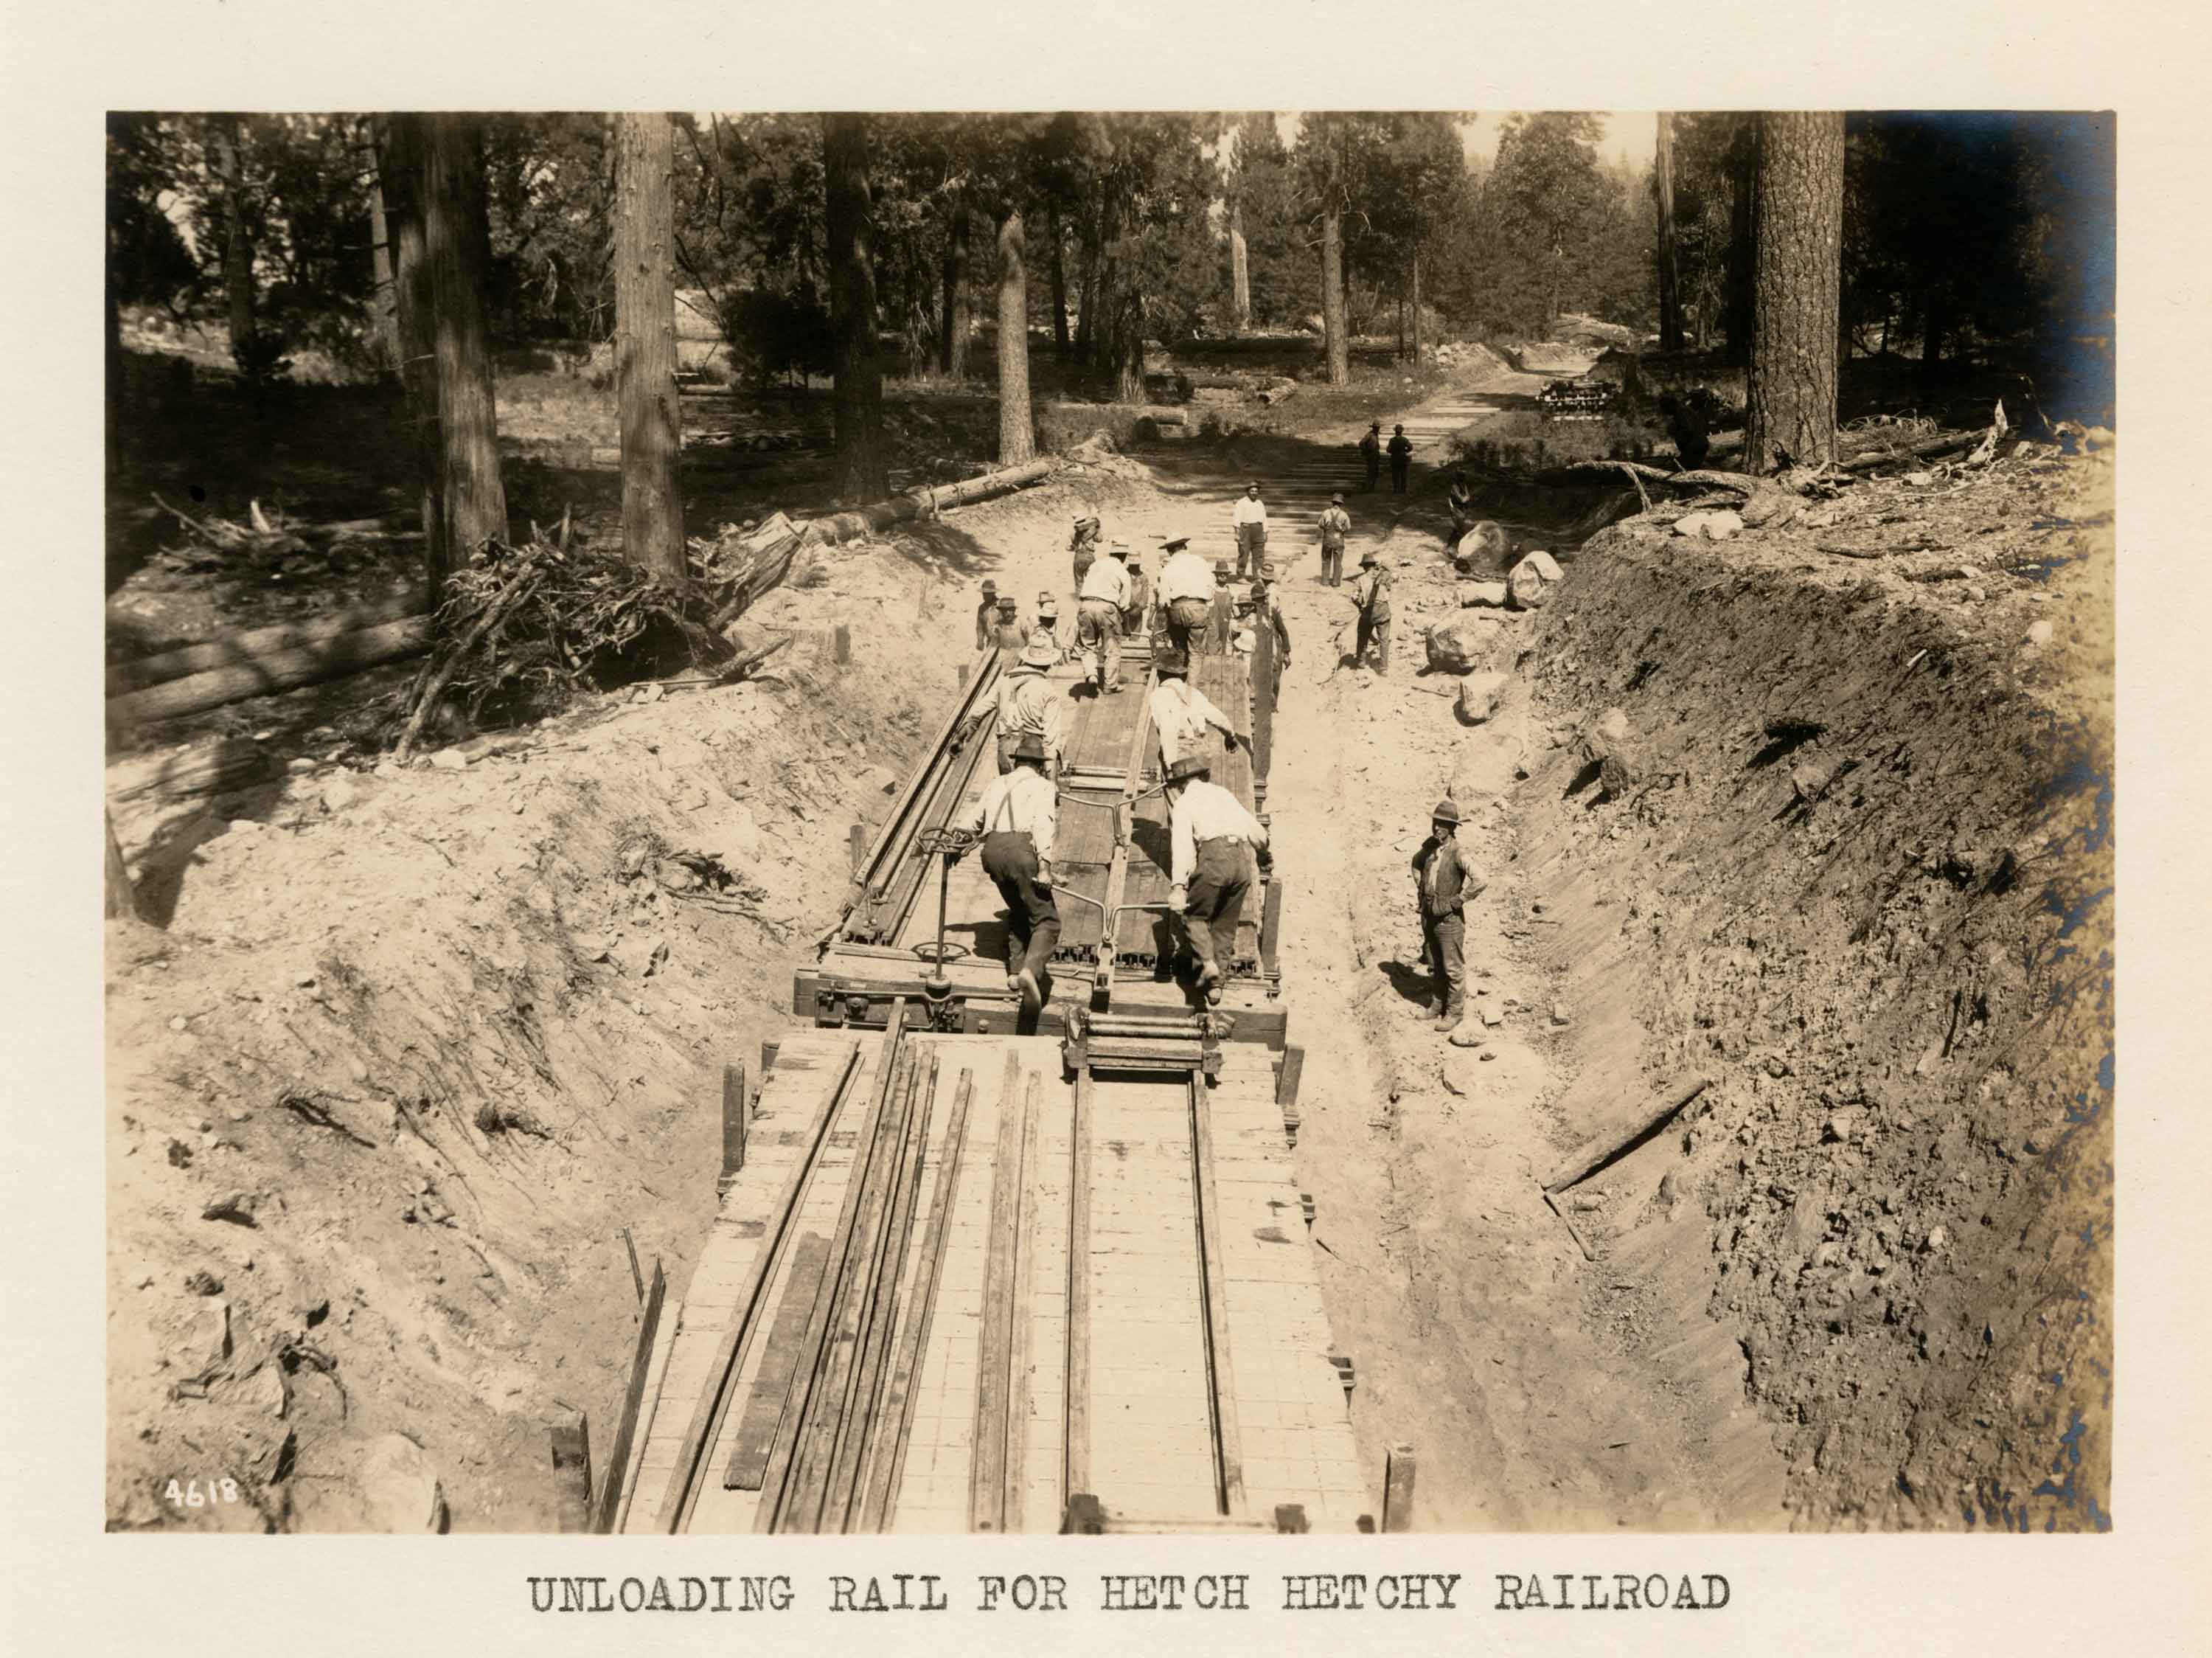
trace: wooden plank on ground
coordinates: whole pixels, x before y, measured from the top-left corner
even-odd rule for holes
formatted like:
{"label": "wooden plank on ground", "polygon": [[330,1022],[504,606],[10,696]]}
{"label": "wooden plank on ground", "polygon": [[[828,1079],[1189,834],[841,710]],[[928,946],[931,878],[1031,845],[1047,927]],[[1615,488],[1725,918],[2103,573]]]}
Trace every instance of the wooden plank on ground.
{"label": "wooden plank on ground", "polygon": [[602,1535],[613,1531],[629,1467],[630,1449],[635,1435],[665,1294],[666,1280],[661,1263],[657,1259],[644,1304],[632,1368],[616,1436],[606,1462],[606,1470],[592,1529]]}

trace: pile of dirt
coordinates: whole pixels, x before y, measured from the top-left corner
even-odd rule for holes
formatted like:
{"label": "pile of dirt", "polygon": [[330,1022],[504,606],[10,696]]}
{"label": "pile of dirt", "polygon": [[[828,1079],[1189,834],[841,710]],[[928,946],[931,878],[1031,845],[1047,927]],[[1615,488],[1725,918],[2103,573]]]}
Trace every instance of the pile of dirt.
{"label": "pile of dirt", "polygon": [[2112,1201],[2112,472],[2108,454],[2065,460],[2044,449],[1990,471],[1863,485],[1817,519],[1711,547],[1639,517],[1595,539],[1519,653],[1545,730],[1513,800],[1533,925],[1576,1008],[1613,1008],[1557,1109],[1578,1139],[1623,1134],[1696,1078],[1710,1085],[1650,1146],[1609,1171],[1610,1201],[1581,1220],[1626,1259],[1656,1228],[1703,1263],[1682,1288],[1742,1341],[1749,1392],[1779,1423],[1794,1524],[2070,1529],[2109,1523]]}

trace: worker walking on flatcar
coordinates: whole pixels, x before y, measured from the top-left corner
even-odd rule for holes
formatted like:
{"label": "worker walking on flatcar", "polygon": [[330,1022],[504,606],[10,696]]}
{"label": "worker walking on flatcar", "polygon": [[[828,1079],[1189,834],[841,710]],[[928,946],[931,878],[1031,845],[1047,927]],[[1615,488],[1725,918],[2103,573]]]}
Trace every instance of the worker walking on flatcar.
{"label": "worker walking on flatcar", "polygon": [[998,771],[1002,776],[1012,771],[1018,743],[1024,738],[1034,736],[1044,746],[1047,775],[1057,779],[1064,757],[1063,721],[1065,693],[1044,672],[1057,663],[1058,653],[1042,634],[1030,641],[1015,661],[1005,668],[990,695],[962,728],[956,747],[961,747],[988,721],[994,722]]}
{"label": "worker walking on flatcar", "polygon": [[1092,563],[1079,591],[1078,643],[1089,655],[1091,671],[1100,694],[1114,694],[1121,690],[1121,636],[1122,611],[1130,595],[1130,582],[1125,565],[1129,552],[1125,544],[1115,543],[1108,558]]}
{"label": "worker walking on flatcar", "polygon": [[1181,916],[1187,940],[1199,963],[1198,984],[1208,1005],[1219,1005],[1223,978],[1233,959],[1245,896],[1255,879],[1255,854],[1267,846],[1267,831],[1231,792],[1210,782],[1210,764],[1201,756],[1186,755],[1170,768],[1166,789],[1170,805],[1170,908]]}
{"label": "worker walking on flatcar", "polygon": [[1007,984],[1029,1009],[1042,1005],[1050,957],[1060,939],[1060,922],[1053,890],[1053,856],[1056,833],[1057,790],[1044,774],[1047,751],[1036,734],[1027,734],[1014,750],[1012,769],[988,784],[978,803],[957,826],[981,839],[982,867],[999,891],[1008,913]]}
{"label": "worker walking on flatcar", "polygon": [[1158,577],[1158,594],[1166,643],[1174,653],[1186,655],[1195,649],[1212,616],[1218,591],[1214,572],[1202,558],[1188,550],[1188,537],[1176,537],[1164,543],[1163,551],[1168,554]]}
{"label": "worker walking on flatcar", "polygon": [[1197,753],[1208,728],[1221,731],[1226,746],[1233,751],[1245,739],[1236,731],[1228,716],[1202,692],[1188,682],[1188,661],[1181,652],[1167,651],[1157,661],[1158,685],[1147,700],[1147,710],[1159,741],[1164,769],[1171,771],[1176,761]]}

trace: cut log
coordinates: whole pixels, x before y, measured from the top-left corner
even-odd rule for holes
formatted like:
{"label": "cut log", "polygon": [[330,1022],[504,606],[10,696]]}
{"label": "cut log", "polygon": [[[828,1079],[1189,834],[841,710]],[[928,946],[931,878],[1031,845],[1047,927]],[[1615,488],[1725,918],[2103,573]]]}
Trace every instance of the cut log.
{"label": "cut log", "polygon": [[998,470],[962,483],[914,491],[860,509],[812,521],[807,527],[810,538],[833,544],[855,539],[890,527],[894,524],[924,518],[950,508],[989,499],[1048,478],[1058,464],[1052,458],[1041,458],[1017,466]]}
{"label": "cut log", "polygon": [[1875,448],[1860,450],[1838,463],[1844,471],[1865,471],[1889,462],[1903,463],[1909,460],[1931,458],[1972,447],[1986,435],[1981,431],[1963,431],[1942,434],[1900,448],[1883,445]]}
{"label": "cut log", "polygon": [[109,798],[125,808],[140,802],[168,802],[235,792],[269,779],[275,769],[263,747],[241,737],[226,736],[117,762],[106,774]]}
{"label": "cut log", "polygon": [[295,688],[409,657],[427,649],[431,639],[431,619],[419,614],[378,626],[350,631],[321,642],[265,653],[234,666],[194,674],[110,699],[106,707],[109,719],[129,725],[189,715],[246,698]]}
{"label": "cut log", "polygon": [[319,644],[350,632],[423,614],[422,596],[410,594],[377,603],[352,607],[314,620],[279,624],[223,634],[200,643],[109,666],[106,671],[106,696],[115,698],[187,675],[228,667],[247,665],[273,651]]}

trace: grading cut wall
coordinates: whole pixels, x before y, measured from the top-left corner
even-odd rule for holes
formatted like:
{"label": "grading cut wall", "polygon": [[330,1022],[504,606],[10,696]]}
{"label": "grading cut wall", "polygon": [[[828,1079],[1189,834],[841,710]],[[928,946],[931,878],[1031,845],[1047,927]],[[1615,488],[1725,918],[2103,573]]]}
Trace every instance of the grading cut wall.
{"label": "grading cut wall", "polygon": [[2112,1344],[2113,1093],[2111,537],[2108,497],[2064,515],[2021,514],[1972,586],[1892,573],[1906,560],[1856,562],[1796,545],[1706,546],[1635,521],[1593,539],[1518,654],[1541,728],[1514,798],[1522,860],[1511,883],[1575,1006],[1595,1014],[1565,1115],[1622,1125],[1702,1076],[1711,1082],[1691,1106],[1599,1180],[1607,1207],[1582,1217],[1623,1261],[1662,1232],[1674,1240],[1666,1281],[1741,1340],[1748,1382],[1787,1460],[1790,1522],[1798,1527],[2097,1528],[2108,1523]]}

